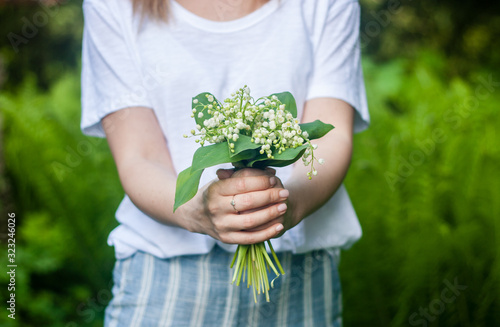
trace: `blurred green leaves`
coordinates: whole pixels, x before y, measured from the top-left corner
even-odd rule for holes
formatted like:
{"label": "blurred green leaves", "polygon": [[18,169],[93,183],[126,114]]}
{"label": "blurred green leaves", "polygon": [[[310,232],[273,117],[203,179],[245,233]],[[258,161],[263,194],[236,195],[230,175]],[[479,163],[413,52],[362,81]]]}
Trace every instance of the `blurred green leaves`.
{"label": "blurred green leaves", "polygon": [[[381,66],[365,59],[364,66],[372,123],[369,130],[355,137],[355,149],[351,169],[346,182],[350,194],[364,230],[364,238],[343,256],[341,267],[344,285],[345,326],[404,326],[409,324],[409,318],[414,312],[430,326],[491,326],[499,324],[500,264],[498,258],[500,227],[497,220],[500,216],[500,152],[498,146],[500,83],[495,86],[487,81],[497,82],[494,72],[479,72],[469,81],[456,76],[450,80],[444,78],[443,70],[447,60],[435,53],[424,51],[419,56],[419,60],[396,60]],[[444,280],[455,280],[469,287],[438,315],[430,313],[432,320],[423,318],[420,310],[439,300],[445,285]]]}
{"label": "blurred green leaves", "polygon": [[[99,289],[109,288],[110,272],[114,262],[112,249],[106,245],[107,235],[116,224],[114,212],[123,194],[105,140],[84,137],[79,130],[79,77],[72,74],[63,77],[47,92],[38,91],[33,80],[28,79],[17,94],[0,93],[0,114],[2,118],[3,144],[6,179],[11,186],[10,193],[15,202],[10,206],[16,212],[17,222],[16,249],[18,265],[17,312],[21,326],[55,326],[72,320],[79,321],[83,319],[76,309]],[[6,288],[1,288],[0,293],[3,297]],[[90,322],[99,324],[100,318]],[[7,316],[0,316],[0,321]]]}

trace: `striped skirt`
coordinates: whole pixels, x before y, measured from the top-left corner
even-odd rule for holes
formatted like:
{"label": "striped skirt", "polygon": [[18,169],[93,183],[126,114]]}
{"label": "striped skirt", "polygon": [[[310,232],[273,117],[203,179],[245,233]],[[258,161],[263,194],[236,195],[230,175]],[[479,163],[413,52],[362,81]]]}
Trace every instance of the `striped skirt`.
{"label": "striped skirt", "polygon": [[236,286],[230,284],[232,274],[229,266],[233,256],[216,245],[209,254],[201,255],[192,255],[161,259],[139,251],[129,258],[117,261],[113,273],[114,283],[113,298],[106,309],[105,318],[105,327],[191,326],[207,327],[256,326],[299,326],[304,327],[341,326],[341,292],[337,266],[337,256],[322,250],[305,254],[277,253],[286,275],[279,276],[270,292],[270,302],[266,302],[264,296],[258,297],[258,303],[254,303],[253,292],[244,285]]}

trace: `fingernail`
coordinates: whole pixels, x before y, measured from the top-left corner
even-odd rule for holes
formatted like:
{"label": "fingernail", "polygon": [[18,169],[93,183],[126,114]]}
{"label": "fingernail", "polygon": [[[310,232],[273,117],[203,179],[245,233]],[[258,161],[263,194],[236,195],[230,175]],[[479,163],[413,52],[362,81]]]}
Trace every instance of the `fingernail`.
{"label": "fingernail", "polygon": [[276,179],[273,175],[273,177],[270,177],[270,182],[271,186],[274,186],[276,183]]}
{"label": "fingernail", "polygon": [[287,205],[283,203],[278,206],[278,210],[279,212],[283,212],[286,211],[287,207]]}
{"label": "fingernail", "polygon": [[281,232],[279,231],[283,230],[284,226],[281,224],[279,224],[276,228],[275,230],[278,232]]}
{"label": "fingernail", "polygon": [[275,174],[276,172],[276,170],[272,168],[267,167],[265,170],[270,173]]}
{"label": "fingernail", "polygon": [[279,196],[283,198],[285,198],[289,196],[289,191],[287,189],[283,189],[279,191]]}

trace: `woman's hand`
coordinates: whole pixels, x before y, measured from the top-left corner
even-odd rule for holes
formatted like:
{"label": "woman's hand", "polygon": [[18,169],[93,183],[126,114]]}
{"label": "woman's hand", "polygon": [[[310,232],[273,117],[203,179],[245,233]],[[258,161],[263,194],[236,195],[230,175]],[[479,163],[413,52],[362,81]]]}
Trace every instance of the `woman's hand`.
{"label": "woman's hand", "polygon": [[[265,170],[259,169],[245,168],[235,172],[234,169],[221,169],[217,171],[218,179],[224,179],[229,178],[267,175],[276,177],[276,183],[273,188],[280,190],[279,191],[280,196],[286,200],[279,202],[287,206],[286,211],[280,216],[265,224],[252,229],[251,231],[264,229],[274,224],[279,223],[284,226],[283,230],[274,237],[279,237],[285,233],[289,229],[293,227],[298,223],[292,215],[293,210],[290,210],[291,205],[289,200],[289,191],[284,187],[280,178],[275,176],[276,170],[272,168],[266,168]],[[275,204],[274,199],[268,198],[268,203],[260,206],[254,202],[251,209],[243,208],[248,210],[243,212],[238,206],[238,210],[241,213],[248,213],[266,209],[267,206]],[[235,195],[235,202],[239,204],[241,195],[244,202],[251,201],[252,197],[256,195],[250,193],[250,194]]]}
{"label": "woman's hand", "polygon": [[[274,170],[260,171],[253,169],[243,169],[233,174],[229,171],[221,170],[217,173],[221,179],[213,182],[202,188],[192,200],[187,203],[188,207],[198,206],[197,219],[191,219],[189,231],[207,234],[225,243],[242,244],[252,244],[262,242],[279,235],[283,228],[283,216],[287,209],[285,202],[289,192],[275,185],[282,184],[274,174]],[[234,199],[234,206],[231,204]]]}

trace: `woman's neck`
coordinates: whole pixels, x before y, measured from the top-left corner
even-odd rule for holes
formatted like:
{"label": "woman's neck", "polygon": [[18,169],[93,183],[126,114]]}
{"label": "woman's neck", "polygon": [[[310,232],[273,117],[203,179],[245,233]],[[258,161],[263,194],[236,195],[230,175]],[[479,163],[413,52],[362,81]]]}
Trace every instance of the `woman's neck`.
{"label": "woman's neck", "polygon": [[270,0],[190,0],[174,0],[187,10],[200,17],[214,21],[229,21],[241,18],[255,11]]}

